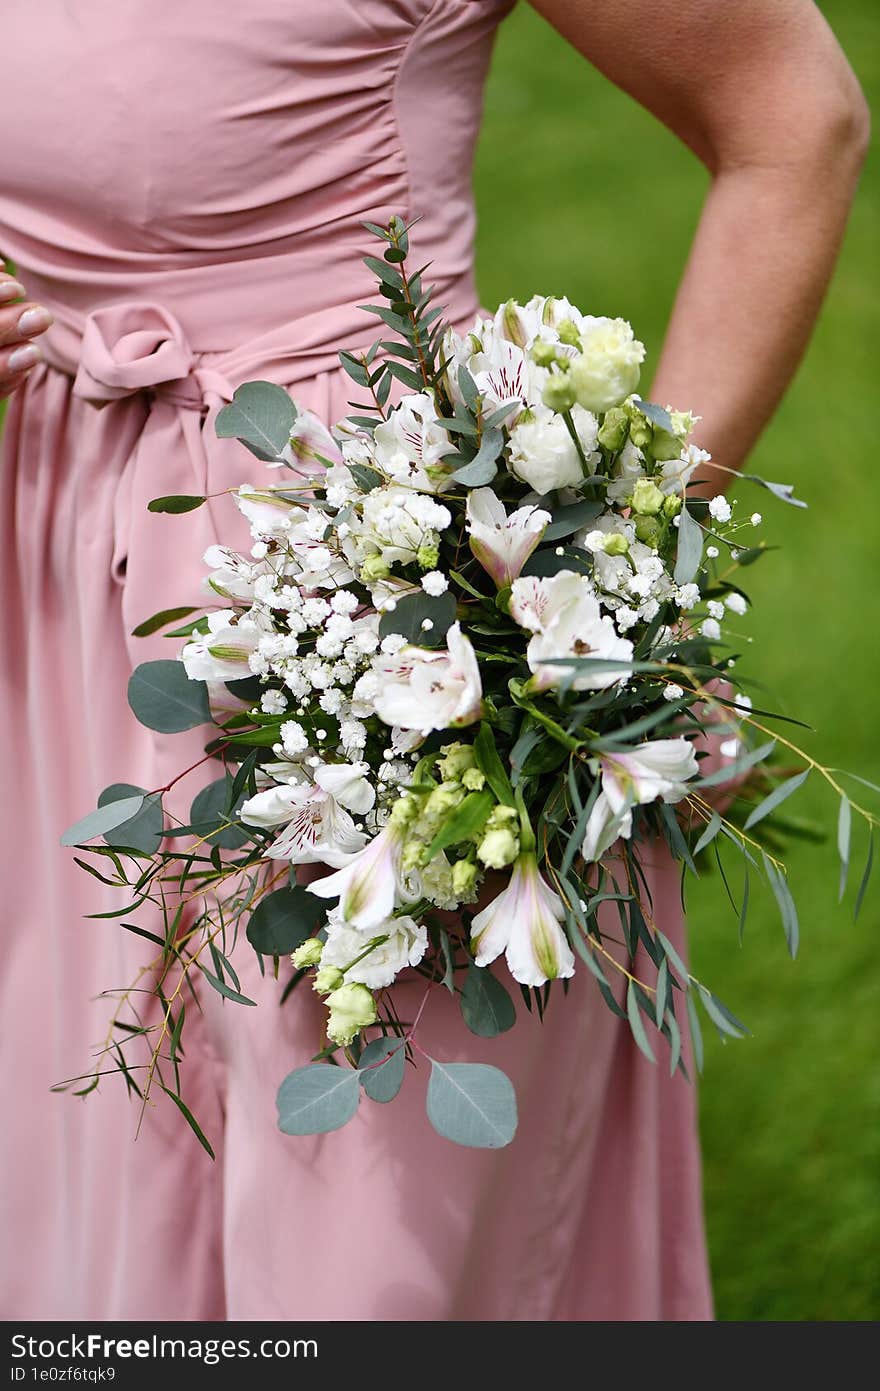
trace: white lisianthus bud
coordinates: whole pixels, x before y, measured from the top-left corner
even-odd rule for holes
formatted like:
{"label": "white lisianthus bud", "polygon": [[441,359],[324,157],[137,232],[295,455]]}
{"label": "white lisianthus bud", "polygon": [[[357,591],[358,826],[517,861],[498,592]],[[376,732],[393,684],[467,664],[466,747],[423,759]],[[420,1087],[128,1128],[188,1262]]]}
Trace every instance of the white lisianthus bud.
{"label": "white lisianthus bud", "polygon": [[326,995],[340,988],[344,980],[343,972],[337,966],[328,966],[321,969],[316,973],[313,983],[313,988],[318,994]]}
{"label": "white lisianthus bud", "polygon": [[582,351],[572,362],[570,371],[579,403],[588,410],[602,413],[620,404],[636,390],[645,353],[644,345],[634,337],[631,326],[622,319],[599,318],[585,321],[579,335]]}
{"label": "white lisianthus bud", "polygon": [[571,409],[577,399],[575,390],[568,373],[556,371],[550,374],[543,388],[542,397],[543,404],[556,413],[563,413]]}
{"label": "white lisianthus bud", "polygon": [[317,965],[320,961],[324,943],[318,938],[310,938],[299,946],[291,955],[291,962],[296,969],[305,969]]}
{"label": "white lisianthus bud", "polygon": [[664,505],[664,495],[652,480],[645,478],[641,478],[636,481],[633,491],[631,502],[632,511],[638,515],[651,516],[656,516]]}
{"label": "white lisianthus bud", "polygon": [[330,1010],[326,1031],[329,1039],[343,1047],[348,1046],[361,1029],[375,1023],[378,1017],[373,996],[367,987],[357,982],[340,986],[329,995],[326,1002]]}

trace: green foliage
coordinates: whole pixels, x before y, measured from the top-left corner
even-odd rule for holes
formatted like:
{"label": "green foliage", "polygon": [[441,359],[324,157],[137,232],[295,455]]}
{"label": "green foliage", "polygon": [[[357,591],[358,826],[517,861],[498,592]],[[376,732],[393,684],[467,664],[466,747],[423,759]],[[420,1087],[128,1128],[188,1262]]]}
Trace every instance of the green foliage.
{"label": "green foliage", "polygon": [[190,680],[182,663],[175,660],[159,660],[140,664],[133,673],[128,683],[128,702],[140,722],[149,728],[164,733],[179,732],[209,722],[211,717],[205,682]]}
{"label": "green foliage", "polygon": [[247,939],[258,953],[271,956],[287,954],[293,951],[316,932],[324,921],[326,911],[323,901],[299,885],[281,888],[262,898],[251,915],[247,927]]}
{"label": "green foliage", "polygon": [[434,1129],[442,1136],[466,1147],[495,1149],[505,1146],[513,1139],[518,1124],[515,1094],[509,1078],[497,1068],[481,1064],[464,1064],[444,1063],[432,1058],[427,1098],[427,1115]]}
{"label": "green foliage", "polygon": [[324,1133],[340,1128],[354,1116],[358,1108],[360,1088],[358,1071],[345,1067],[338,1067],[325,1063],[315,1063],[295,1070],[286,1077],[279,1088],[277,1099],[279,1128],[287,1135],[304,1135]]}
{"label": "green foliage", "polygon": [[234,392],[232,402],[221,409],[216,418],[216,432],[219,437],[239,439],[259,460],[276,461],[289,443],[291,430],[297,415],[296,408],[287,391],[276,384],[262,381],[246,382]]}

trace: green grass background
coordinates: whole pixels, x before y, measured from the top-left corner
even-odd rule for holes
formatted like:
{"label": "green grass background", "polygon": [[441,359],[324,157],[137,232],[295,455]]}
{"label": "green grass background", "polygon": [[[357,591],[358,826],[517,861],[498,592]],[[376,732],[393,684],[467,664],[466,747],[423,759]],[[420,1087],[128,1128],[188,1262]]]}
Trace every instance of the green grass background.
{"label": "green grass background", "polygon": [[[857,926],[852,923],[853,886],[843,910],[836,903],[837,869],[832,836],[826,846],[795,845],[788,858],[802,919],[802,948],[795,964],[788,959],[770,893],[755,890],[743,947],[716,873],[703,880],[689,900],[694,967],[753,1030],[751,1039],[725,1046],[709,1036],[701,1103],[708,1227],[718,1315],[722,1320],[868,1320],[880,1316],[880,1074],[877,1063],[880,1000],[877,955],[880,898],[869,899]],[[763,511],[766,537],[785,547],[752,570],[754,653],[742,667],[765,679],[781,708],[808,720],[818,731],[804,742],[815,757],[880,781],[877,732],[880,649],[877,638],[880,489],[876,347],[880,334],[877,268],[880,166],[875,149],[868,161],[841,260],[806,361],[751,461],[756,472],[794,483],[811,508],[806,513],[782,506],[763,493],[741,490],[747,505]],[[697,161],[655,120],[593,70],[524,4],[502,26],[489,85],[475,179],[479,211],[478,274],[484,304],[540,291],[565,293],[587,311],[626,315],[649,347],[648,379],[708,181]],[[875,0],[826,0],[823,8],[851,59],[873,106],[880,76],[880,13]],[[800,797],[801,807],[833,829],[837,806],[815,778]]]}
{"label": "green grass background", "polygon": [[[880,1073],[877,1066],[880,1010],[877,951],[880,897],[869,898],[855,927],[851,905],[863,864],[857,863],[845,907],[836,903],[835,800],[814,778],[799,803],[833,832],[826,846],[796,844],[787,857],[802,919],[802,952],[790,962],[770,892],[753,885],[749,924],[742,948],[716,871],[689,898],[694,968],[753,1030],[751,1039],[726,1045],[708,1038],[701,1104],[708,1228],[718,1316],[724,1320],[867,1320],[880,1316]],[[807,359],[750,462],[757,473],[796,484],[810,511],[791,510],[745,484],[738,489],[745,506],[762,510],[766,538],[785,547],[751,570],[753,648],[741,667],[767,681],[779,708],[807,720],[817,731],[803,742],[815,758],[880,780],[877,732],[880,646],[877,641],[880,475],[877,467],[878,209],[880,178],[875,150],[866,167],[843,253]],[[664,127],[594,70],[528,7],[521,5],[501,28],[489,86],[476,177],[479,214],[478,273],[483,304],[541,291],[564,293],[586,310],[629,317],[648,347],[648,382],[707,184],[701,165]],[[880,64],[880,14],[875,0],[828,0],[823,6],[873,105]],[[860,862],[866,845],[861,826],[855,841]]]}

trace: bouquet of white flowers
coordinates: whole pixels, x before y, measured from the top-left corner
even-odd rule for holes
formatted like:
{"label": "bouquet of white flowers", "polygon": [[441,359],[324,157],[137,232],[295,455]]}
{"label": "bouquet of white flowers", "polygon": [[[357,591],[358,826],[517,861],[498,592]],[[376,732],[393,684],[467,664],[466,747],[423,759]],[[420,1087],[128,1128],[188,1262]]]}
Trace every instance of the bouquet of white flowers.
{"label": "bouquet of white flowers", "polygon": [[[777,900],[792,955],[799,937],[796,911],[767,817],[816,770],[840,797],[839,844],[845,879],[853,808],[873,827],[876,817],[851,802],[834,776],[767,726],[783,717],[756,710],[738,685],[727,625],[747,612],[741,573],[763,554],[757,513],[740,521],[727,499],[689,497],[689,479],[710,457],[689,441],[695,418],[636,395],[644,349],[625,321],[584,314],[563,297],[510,301],[459,338],[407,265],[408,231],[399,218],[370,230],[385,245],[383,258],[367,258],[388,306],[368,306],[396,336],[341,362],[371,403],[332,431],[269,382],[243,385],[217,419],[218,433],[239,439],[282,476],[234,494],[254,537],[249,555],[216,545],[205,556],[213,608],[186,623],[180,660],[145,663],[132,674],[128,699],[143,723],[166,732],[214,722],[207,755],[222,762],[222,775],[195,798],[189,824],[168,826],[160,793],[122,788],[64,837],[112,860],[117,882],[166,915],[157,958],[159,1019],[125,1037],[150,1043],[145,1081],[138,1083],[113,1044],[129,1085],[145,1103],[154,1082],[171,1094],[203,1143],[208,1143],[179,1093],[184,982],[199,977],[229,1000],[247,1003],[227,951],[240,923],[261,958],[292,958],[295,985],[308,978],[327,1006],[325,1049],[282,1081],[278,1099],[281,1129],[294,1134],[333,1130],[355,1115],[362,1092],[376,1102],[393,1100],[415,1055],[414,1028],[394,1006],[394,982],[404,973],[458,996],[465,1026],[485,1038],[513,1026],[517,984],[527,1006],[543,1012],[551,985],[584,967],[652,1061],[661,1037],[674,1073],[686,1014],[699,1064],[699,1006],[724,1036],[741,1037],[745,1028],[687,966],[652,918],[639,857],[661,839],[686,876],[709,846],[732,845],[745,866],[741,919],[747,913],[749,873],[766,878]],[[427,1114],[440,1134],[469,1146],[503,1146],[516,1131],[516,1101],[508,1078],[492,1066],[432,1061]],[[608,948],[599,906],[611,902],[626,946],[625,959]],[[741,791],[728,816],[712,800],[712,790],[728,783]],[[157,498],[154,510],[189,511],[204,498]],[[782,772],[769,760],[779,746],[807,766]],[[296,871],[313,863],[331,871],[303,885]],[[144,634],[180,619],[176,610],[142,624]],[[788,486],[751,480],[797,506]],[[409,393],[390,404],[395,380]]]}

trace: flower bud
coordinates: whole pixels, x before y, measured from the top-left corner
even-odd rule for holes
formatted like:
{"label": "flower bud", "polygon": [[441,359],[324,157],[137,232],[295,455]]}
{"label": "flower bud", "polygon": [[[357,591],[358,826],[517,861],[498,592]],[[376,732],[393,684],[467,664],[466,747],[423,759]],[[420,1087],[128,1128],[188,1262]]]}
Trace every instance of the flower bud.
{"label": "flower bud", "polygon": [[298,947],[291,955],[291,962],[296,969],[306,969],[319,963],[323,949],[323,944],[319,938],[315,937],[307,940]]}
{"label": "flower bud", "polygon": [[475,760],[472,746],[457,741],[441,747],[443,757],[436,759],[436,766],[444,782],[452,782],[460,780],[465,771],[475,766]]}
{"label": "flower bud", "polygon": [[478,871],[477,863],[464,859],[455,862],[452,868],[452,885],[454,894],[460,899],[466,899],[472,892],[476,882]]}
{"label": "flower bud", "polygon": [[320,969],[316,974],[313,983],[313,988],[318,994],[325,995],[335,991],[343,985],[344,979],[343,973],[337,966],[328,966]]}
{"label": "flower bud", "polygon": [[436,541],[426,542],[419,547],[416,558],[420,569],[426,572],[434,570],[437,566],[439,559],[439,547]]}
{"label": "flower bud", "polygon": [[561,342],[567,345],[572,346],[580,350],[581,346],[581,341],[577,326],[571,319],[567,318],[560,321],[556,328]]}
{"label": "flower bud", "polygon": [[663,506],[663,515],[668,518],[676,517],[682,510],[682,497],[673,494],[665,495]]}
{"label": "flower bud", "polygon": [[655,549],[659,547],[662,532],[660,524],[655,516],[640,515],[635,518],[635,528],[637,539],[644,544],[648,545]]}
{"label": "flower bud", "polygon": [[485,785],[486,781],[484,773],[479,769],[475,767],[466,770],[463,774],[461,780],[464,787],[469,791],[481,791]]}
{"label": "flower bud", "polygon": [[496,829],[487,831],[482,838],[477,849],[477,854],[482,863],[490,868],[499,869],[514,862],[519,853],[519,838],[510,829]]}
{"label": "flower bud", "polygon": [[341,1046],[348,1046],[361,1029],[375,1023],[378,1018],[374,999],[368,988],[361,983],[349,983],[333,991],[326,1000],[330,1012],[326,1028],[328,1038]]}
{"label": "flower bud", "polygon": [[411,825],[418,815],[420,807],[418,798],[414,796],[398,797],[392,806],[389,818],[389,824],[399,831],[404,831]]}
{"label": "flower bud", "polygon": [[647,450],[651,443],[653,435],[653,430],[650,423],[637,409],[633,408],[630,427],[630,440],[640,450]]}
{"label": "flower bud", "polygon": [[634,513],[647,516],[656,516],[664,505],[664,495],[652,480],[645,478],[640,478],[635,483],[630,505]]}
{"label": "flower bud", "polygon": [[680,459],[684,441],[676,435],[658,426],[654,426],[650,443],[647,451],[656,462]]}
{"label": "flower bud", "polygon": [[515,300],[511,299],[505,303],[502,316],[504,336],[515,345],[522,349],[526,346],[528,335],[520,311],[520,307]]}
{"label": "flower bud", "polygon": [[426,821],[433,826],[438,825],[448,814],[459,806],[464,796],[464,790],[459,782],[444,782],[427,796],[423,809],[423,815]]}
{"label": "flower bud", "polygon": [[361,579],[367,584],[386,578],[390,573],[390,566],[381,555],[377,553],[369,556],[365,559],[361,568]]}
{"label": "flower bud", "polygon": [[553,372],[545,384],[542,394],[542,399],[545,406],[557,413],[562,413],[570,409],[575,404],[576,394],[568,372]]}
{"label": "flower bud", "polygon": [[619,407],[612,407],[606,414],[597,435],[598,444],[611,452],[618,452],[625,443],[628,435],[630,422],[627,412]]}
{"label": "flower bud", "polygon": [[534,342],[530,351],[530,355],[535,364],[541,367],[550,367],[557,362],[559,355],[558,350],[555,344],[539,338]]}
{"label": "flower bud", "polygon": [[606,534],[602,543],[602,548],[606,554],[613,556],[621,556],[627,554],[629,548],[629,544],[625,536],[621,533],[615,533]]}

